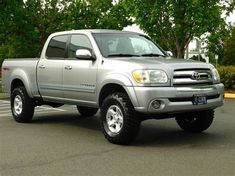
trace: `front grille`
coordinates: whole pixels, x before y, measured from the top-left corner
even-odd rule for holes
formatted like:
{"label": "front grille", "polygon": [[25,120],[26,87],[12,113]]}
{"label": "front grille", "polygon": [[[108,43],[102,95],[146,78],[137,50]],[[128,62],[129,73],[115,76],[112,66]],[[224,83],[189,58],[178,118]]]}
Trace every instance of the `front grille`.
{"label": "front grille", "polygon": [[185,86],[202,85],[208,85],[213,84],[212,74],[210,70],[211,69],[177,69],[179,70],[174,70],[173,81],[173,86]]}

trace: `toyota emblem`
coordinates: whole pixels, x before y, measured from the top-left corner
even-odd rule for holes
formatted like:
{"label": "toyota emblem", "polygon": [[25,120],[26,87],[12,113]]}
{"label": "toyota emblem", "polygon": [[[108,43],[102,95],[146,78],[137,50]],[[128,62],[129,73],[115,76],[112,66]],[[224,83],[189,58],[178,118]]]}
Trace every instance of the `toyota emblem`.
{"label": "toyota emblem", "polygon": [[199,80],[200,78],[200,74],[197,72],[193,72],[191,78],[194,80]]}

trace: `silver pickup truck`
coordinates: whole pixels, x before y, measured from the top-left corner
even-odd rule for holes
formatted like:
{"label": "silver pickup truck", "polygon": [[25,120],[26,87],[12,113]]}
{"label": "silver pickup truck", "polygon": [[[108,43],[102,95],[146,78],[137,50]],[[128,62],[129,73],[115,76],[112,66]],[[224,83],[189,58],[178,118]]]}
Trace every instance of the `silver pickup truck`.
{"label": "silver pickup truck", "polygon": [[14,59],[6,59],[3,63],[2,68],[3,82],[3,91],[11,93],[11,108],[14,119],[18,122],[30,122],[34,113],[34,107],[42,105],[50,105],[54,107],[58,107],[64,104],[76,105],[79,112],[82,116],[93,116],[100,108],[100,120],[101,128],[107,140],[116,144],[126,144],[131,142],[136,136],[139,130],[141,121],[148,119],[152,119],[175,118],[177,123],[183,130],[191,132],[201,132],[207,129],[211,125],[214,115],[214,109],[223,105],[224,97],[224,87],[220,80],[217,70],[210,64],[189,60],[171,58],[156,44],[149,37],[137,33],[112,30],[76,30],[72,31],[60,32],[50,35],[45,44],[40,58]]}

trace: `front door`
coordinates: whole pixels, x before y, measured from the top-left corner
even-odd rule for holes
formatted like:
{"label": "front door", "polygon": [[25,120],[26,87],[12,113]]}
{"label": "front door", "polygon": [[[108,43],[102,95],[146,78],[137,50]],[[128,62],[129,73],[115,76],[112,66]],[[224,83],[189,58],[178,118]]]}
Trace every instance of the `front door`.
{"label": "front door", "polygon": [[97,65],[97,61],[87,60],[82,60],[78,59],[75,57],[75,53],[77,49],[87,49],[91,51],[92,53],[92,46],[89,39],[86,35],[80,34],[75,34],[77,35],[72,35],[71,38],[70,42],[68,46],[68,57],[69,58],[65,59],[63,70],[63,82],[64,96],[65,100],[77,102],[81,104],[87,105],[94,104],[96,100],[95,92],[96,88],[96,77]]}

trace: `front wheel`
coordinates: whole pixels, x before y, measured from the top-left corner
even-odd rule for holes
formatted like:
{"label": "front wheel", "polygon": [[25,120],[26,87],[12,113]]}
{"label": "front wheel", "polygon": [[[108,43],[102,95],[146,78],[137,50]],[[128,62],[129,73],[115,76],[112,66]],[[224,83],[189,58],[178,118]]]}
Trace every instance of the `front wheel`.
{"label": "front wheel", "polygon": [[28,95],[26,90],[25,87],[17,87],[12,91],[11,98],[11,109],[13,117],[17,122],[19,122],[23,123],[31,121],[34,113],[34,109],[35,107],[33,99],[31,99]]}
{"label": "front wheel", "polygon": [[133,141],[137,135],[139,130],[140,125],[140,121],[129,98],[127,94],[123,93],[115,93],[113,94],[108,96],[104,101],[101,107],[101,128],[104,135],[107,140],[112,143],[117,144],[123,144],[121,145],[127,144]]}
{"label": "front wheel", "polygon": [[204,131],[209,128],[213,121],[214,115],[214,110],[205,110],[207,111],[202,111],[190,113],[186,113],[177,117],[176,116],[176,121],[181,128],[186,131],[191,132],[200,132]]}

